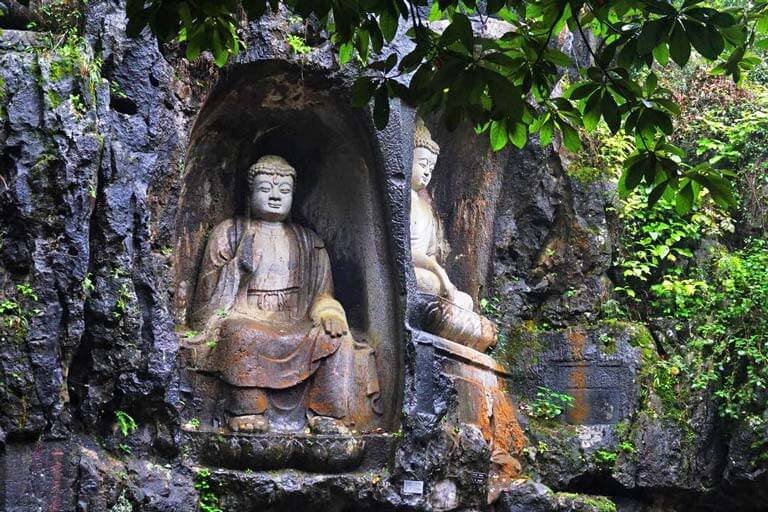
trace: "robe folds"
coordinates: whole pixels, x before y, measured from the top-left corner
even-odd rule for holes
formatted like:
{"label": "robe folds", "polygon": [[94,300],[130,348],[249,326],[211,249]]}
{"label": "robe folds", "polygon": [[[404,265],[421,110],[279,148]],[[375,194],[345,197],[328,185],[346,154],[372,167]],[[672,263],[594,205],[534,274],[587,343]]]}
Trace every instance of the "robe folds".
{"label": "robe folds", "polygon": [[333,285],[329,259],[323,241],[310,229],[291,223],[287,232],[295,238],[298,253],[295,282],[298,287],[290,292],[291,300],[278,299],[286,309],[273,314],[268,312],[269,319],[254,317],[252,304],[248,306],[249,284],[253,275],[263,270],[259,266],[263,252],[271,249],[249,225],[252,221],[240,218],[223,221],[211,232],[200,267],[192,315],[193,327],[209,332],[217,341],[204,366],[234,388],[258,388],[266,390],[285,390],[312,380],[308,404],[316,413],[336,417],[359,416],[354,412],[362,397],[376,410],[379,390],[373,349],[366,344],[356,342],[350,334],[334,338],[325,333],[322,327],[313,324],[310,314],[319,304],[344,312],[342,306],[333,299]]}

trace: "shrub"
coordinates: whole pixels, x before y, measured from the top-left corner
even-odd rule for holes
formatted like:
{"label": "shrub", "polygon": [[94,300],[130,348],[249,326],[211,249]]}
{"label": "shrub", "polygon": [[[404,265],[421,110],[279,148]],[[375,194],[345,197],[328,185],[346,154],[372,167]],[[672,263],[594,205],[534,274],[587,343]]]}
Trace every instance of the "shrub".
{"label": "shrub", "polygon": [[545,419],[553,419],[559,416],[568,408],[573,406],[574,398],[566,394],[556,392],[548,388],[540,386],[535,399],[529,406],[529,414],[534,417]]}

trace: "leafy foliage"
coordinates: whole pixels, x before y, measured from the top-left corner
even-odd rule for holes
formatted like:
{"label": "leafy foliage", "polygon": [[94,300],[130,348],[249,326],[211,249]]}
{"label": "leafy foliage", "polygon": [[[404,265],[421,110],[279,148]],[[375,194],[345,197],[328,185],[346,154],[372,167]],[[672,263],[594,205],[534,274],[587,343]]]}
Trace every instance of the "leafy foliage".
{"label": "leafy foliage", "polygon": [[116,418],[118,427],[123,436],[126,437],[139,427],[133,417],[126,412],[118,409],[115,413]]}
{"label": "leafy foliage", "polygon": [[213,492],[210,481],[210,470],[204,468],[197,471],[195,478],[194,488],[199,492],[198,506],[202,512],[222,512],[222,509],[218,505],[219,500],[215,493]]}
{"label": "leafy foliage", "polygon": [[717,257],[710,271],[707,285],[693,301],[688,295],[681,300],[679,289],[670,288],[660,299],[671,304],[669,310],[676,315],[693,319],[692,337],[688,344],[690,351],[686,363],[679,365],[688,370],[694,389],[712,388],[719,401],[721,415],[734,420],[745,420],[752,424],[763,424],[762,415],[766,406],[765,399],[768,388],[768,243],[763,240],[753,240],[742,250],[731,253],[724,251]]}
{"label": "leafy foliage", "polygon": [[30,309],[31,305],[38,302],[38,296],[32,287],[27,283],[21,283],[16,285],[16,296],[11,295],[7,296],[0,295],[0,334],[5,328],[17,334],[26,332],[29,322],[30,317],[40,313],[40,309],[34,308]]}
{"label": "leafy foliage", "polygon": [[596,464],[603,467],[609,468],[613,466],[618,458],[618,454],[616,452],[600,449],[594,453],[593,458]]}
{"label": "leafy foliage", "polygon": [[50,0],[42,2],[36,2],[35,9],[33,13],[33,20],[29,23],[28,28],[35,30],[43,29],[55,33],[70,33],[79,31],[81,25],[83,20],[83,13],[88,0]]}
{"label": "leafy foliage", "polygon": [[[653,188],[647,199],[653,204],[667,188],[679,192],[681,207],[692,204],[703,186],[720,205],[734,204],[727,180],[707,163],[694,166],[684,164],[685,153],[669,140],[679,107],[670,90],[660,85],[656,74],[671,63],[686,66],[694,51],[713,63],[713,71],[739,82],[760,60],[750,48],[768,46],[768,3],[761,1],[738,7],[720,8],[699,0],[666,1],[626,0],[607,2],[600,0],[496,0],[480,3],[470,0],[420,0],[322,1],[288,0],[283,4],[300,18],[317,20],[338,46],[340,64],[348,63],[355,51],[368,71],[359,77],[352,91],[354,104],[361,106],[373,100],[376,126],[383,129],[389,118],[389,99],[396,97],[420,106],[424,112],[440,111],[447,126],[451,128],[469,120],[479,133],[487,133],[492,149],[499,150],[510,144],[522,148],[533,134],[546,146],[557,133],[565,146],[574,152],[580,148],[579,126],[591,131],[603,122],[614,134],[622,130],[637,140],[637,148],[624,163],[621,189],[624,196],[641,184]],[[212,51],[215,63],[221,66],[243,46],[236,29],[241,12],[251,20],[278,10],[278,0],[195,0],[128,0],[128,33],[137,36],[146,25],[163,41],[178,40],[186,43],[187,58],[194,59],[204,50]],[[594,62],[586,67],[552,46],[552,40],[566,28],[586,42]],[[413,42],[413,50],[402,58],[384,46],[393,40],[401,26],[411,25],[405,35]],[[577,68],[582,78],[561,95],[555,87],[564,68]],[[495,39],[476,36],[492,18],[506,22],[505,34]],[[588,31],[600,38],[597,45],[589,44]],[[438,20],[444,23],[443,31],[436,29]]]}
{"label": "leafy foliage", "polygon": [[679,196],[676,201],[662,197],[652,208],[645,208],[646,195],[639,192],[630,196],[622,203],[620,212],[622,244],[614,265],[622,273],[618,277],[622,285],[615,288],[617,292],[624,294],[639,308],[635,312],[641,316],[645,314],[655,291],[667,288],[671,279],[694,294],[698,285],[692,282],[683,284],[680,279],[702,235],[717,234],[723,229],[733,229],[713,208],[703,207],[681,215],[681,211],[687,208],[678,208]]}
{"label": "leafy foliage", "polygon": [[545,387],[540,386],[535,399],[529,406],[529,413],[532,417],[547,419],[553,419],[559,416],[568,408],[573,406],[574,398],[569,395],[557,392]]}

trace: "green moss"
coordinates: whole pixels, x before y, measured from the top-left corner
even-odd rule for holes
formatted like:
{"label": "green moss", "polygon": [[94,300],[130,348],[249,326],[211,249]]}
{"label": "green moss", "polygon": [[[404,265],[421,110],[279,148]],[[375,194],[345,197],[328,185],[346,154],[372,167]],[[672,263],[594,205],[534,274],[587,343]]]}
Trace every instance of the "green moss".
{"label": "green moss", "polygon": [[593,497],[583,497],[582,501],[585,505],[593,507],[597,512],[616,512],[617,508],[614,502],[607,498],[601,497]]}
{"label": "green moss", "polygon": [[65,77],[71,75],[73,70],[72,62],[64,59],[62,60],[55,59],[51,61],[49,71],[49,76],[52,82],[57,82],[61,81]]}
{"label": "green moss", "polygon": [[525,323],[512,327],[507,327],[505,335],[503,336],[504,342],[499,344],[492,354],[494,358],[508,369],[512,369],[521,361],[526,361],[530,364],[538,364],[538,356],[543,350],[541,339],[539,335],[540,329],[534,324],[530,322]]}
{"label": "green moss", "polygon": [[600,169],[596,167],[575,165],[567,169],[567,175],[572,178],[586,185],[608,179],[612,179],[615,177],[604,169]]}
{"label": "green moss", "polygon": [[[569,510],[589,510],[589,512],[617,512],[616,504],[606,497],[586,495],[566,492],[556,492],[554,495],[559,505],[570,506]],[[572,508],[575,504],[578,508]]]}
{"label": "green moss", "polygon": [[[529,440],[537,449],[543,459],[534,461],[539,464],[546,464],[546,460],[556,460],[558,464],[562,464],[572,468],[577,468],[585,465],[585,460],[580,448],[580,443],[576,427],[564,424],[556,420],[529,417],[527,427]],[[539,450],[542,445],[546,446],[546,451]]]}
{"label": "green moss", "polygon": [[50,89],[46,92],[46,96],[51,107],[51,108],[56,109],[62,102],[60,96],[54,90]]}

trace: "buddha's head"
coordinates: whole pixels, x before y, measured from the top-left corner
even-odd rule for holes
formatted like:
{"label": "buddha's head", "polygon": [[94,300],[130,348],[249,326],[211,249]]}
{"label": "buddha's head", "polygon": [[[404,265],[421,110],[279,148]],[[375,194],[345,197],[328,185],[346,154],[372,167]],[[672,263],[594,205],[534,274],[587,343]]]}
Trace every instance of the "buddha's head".
{"label": "buddha's head", "polygon": [[413,190],[418,191],[423,189],[429,184],[436,162],[440,149],[437,143],[433,140],[429,131],[421,119],[417,117],[414,135],[414,146],[412,164],[411,186]]}
{"label": "buddha's head", "polygon": [[296,176],[296,171],[286,160],[278,156],[268,155],[262,157],[248,169],[248,177],[250,196],[249,201],[251,214],[254,218],[272,221],[284,221],[288,216],[292,206]]}

